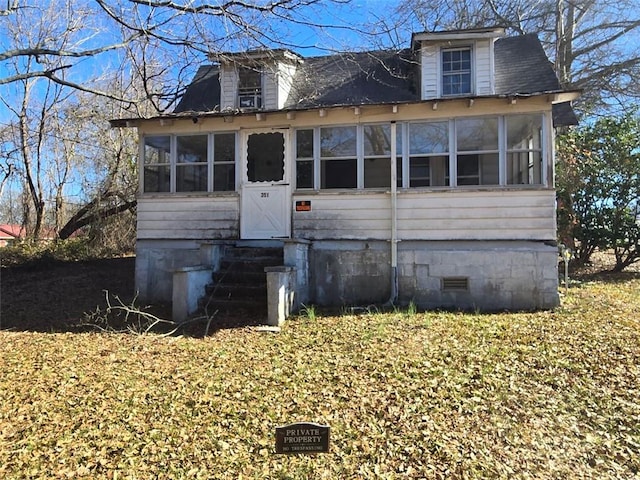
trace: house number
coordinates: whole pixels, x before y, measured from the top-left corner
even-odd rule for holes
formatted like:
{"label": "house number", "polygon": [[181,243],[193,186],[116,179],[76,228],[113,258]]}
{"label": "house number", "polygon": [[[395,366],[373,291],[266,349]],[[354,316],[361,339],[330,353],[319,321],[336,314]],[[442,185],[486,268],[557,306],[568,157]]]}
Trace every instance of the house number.
{"label": "house number", "polygon": [[267,192],[261,192],[261,197],[263,198],[267,198],[269,197],[269,193]]}

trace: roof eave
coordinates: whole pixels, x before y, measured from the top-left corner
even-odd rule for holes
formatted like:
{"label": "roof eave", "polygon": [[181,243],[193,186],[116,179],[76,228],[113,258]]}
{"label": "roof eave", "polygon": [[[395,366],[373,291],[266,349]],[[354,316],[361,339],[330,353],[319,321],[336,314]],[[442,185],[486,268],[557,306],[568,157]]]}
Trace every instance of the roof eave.
{"label": "roof eave", "polygon": [[112,128],[127,128],[138,127],[143,122],[169,122],[173,120],[225,117],[248,116],[259,114],[267,114],[295,112],[316,111],[326,109],[338,109],[373,106],[385,106],[419,104],[427,104],[460,101],[474,101],[484,99],[524,99],[538,97],[547,97],[547,101],[552,104],[571,102],[580,96],[581,90],[566,91],[562,90],[553,90],[530,93],[519,93],[476,96],[463,96],[431,98],[422,100],[412,100],[366,103],[351,103],[297,107],[293,106],[282,109],[258,110],[232,110],[201,112],[181,112],[146,118],[133,118],[113,119],[109,121]]}

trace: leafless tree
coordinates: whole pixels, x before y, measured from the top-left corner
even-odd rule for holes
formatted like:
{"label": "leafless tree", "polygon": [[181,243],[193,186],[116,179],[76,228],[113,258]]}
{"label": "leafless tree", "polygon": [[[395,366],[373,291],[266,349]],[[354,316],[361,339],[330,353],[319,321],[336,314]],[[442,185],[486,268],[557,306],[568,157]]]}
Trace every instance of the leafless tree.
{"label": "leafless tree", "polygon": [[308,46],[287,42],[287,28],[292,25],[312,29],[322,29],[329,26],[316,21],[314,13],[331,3],[346,3],[350,0],[278,0],[207,2],[151,0],[6,0],[0,6],[0,162],[0,187],[11,186],[11,198],[21,200],[23,222],[32,236],[37,237],[46,224],[55,226],[60,238],[67,238],[79,229],[98,224],[119,213],[134,210],[137,183],[134,159],[137,153],[133,132],[108,130],[108,119],[129,116],[150,116],[170,110],[182,93],[197,64],[202,63],[210,53],[242,50],[250,48]]}
{"label": "leafless tree", "polygon": [[640,9],[634,0],[422,0],[404,0],[397,9],[394,18],[387,17],[379,19],[377,31],[391,37],[407,25],[428,31],[494,26],[503,26],[512,34],[534,33],[538,35],[554,65],[561,83],[568,88],[582,89],[584,93],[577,105],[581,111],[586,113],[605,108],[613,102],[623,102],[640,98],[640,86],[636,80],[640,75],[640,55],[635,47],[640,41]]}

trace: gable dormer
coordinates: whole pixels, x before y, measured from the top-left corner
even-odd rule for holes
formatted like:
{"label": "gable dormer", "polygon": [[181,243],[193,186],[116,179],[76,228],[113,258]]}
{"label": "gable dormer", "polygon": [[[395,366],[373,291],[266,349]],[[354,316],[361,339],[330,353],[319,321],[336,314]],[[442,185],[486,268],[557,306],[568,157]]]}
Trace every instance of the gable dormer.
{"label": "gable dormer", "polygon": [[494,44],[497,39],[505,35],[504,28],[479,29],[439,32],[426,32],[413,34],[413,45],[418,57],[420,69],[420,83],[421,99],[427,99],[457,97],[491,95],[495,94],[495,75]]}
{"label": "gable dormer", "polygon": [[220,64],[220,110],[272,110],[284,108],[292,88],[295,72],[302,60],[300,56],[288,50],[253,50],[248,52],[219,54],[212,58]]}

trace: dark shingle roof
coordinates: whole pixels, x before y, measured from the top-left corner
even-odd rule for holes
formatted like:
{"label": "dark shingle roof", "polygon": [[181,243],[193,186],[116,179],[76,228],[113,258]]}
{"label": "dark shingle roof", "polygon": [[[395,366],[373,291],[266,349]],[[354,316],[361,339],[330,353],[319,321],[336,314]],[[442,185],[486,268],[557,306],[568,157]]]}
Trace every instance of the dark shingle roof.
{"label": "dark shingle roof", "polygon": [[180,101],[176,107],[173,113],[200,112],[209,112],[219,109],[221,92],[219,77],[219,68],[215,65],[206,65],[199,68],[193,80],[186,90]]}
{"label": "dark shingle roof", "polygon": [[420,100],[414,85],[414,77],[417,67],[413,61],[408,50],[401,51],[384,51],[357,53],[345,53],[329,56],[308,58],[295,74],[292,91],[287,101],[286,108],[306,108],[335,105],[350,105],[413,101]]}
{"label": "dark shingle roof", "polygon": [[495,86],[497,94],[527,94],[562,90],[552,66],[547,57],[537,36],[530,34],[520,36],[508,37],[500,39],[495,43]]}
{"label": "dark shingle roof", "polygon": [[[419,101],[418,78],[418,65],[410,50],[395,51],[381,51],[357,53],[346,53],[305,59],[296,72],[291,93],[285,105],[285,109],[301,109],[327,106],[358,105]],[[523,35],[498,39],[495,43],[495,86],[497,95],[522,95],[561,91],[561,87],[553,69],[536,35]],[[220,95],[219,68],[213,64],[201,67],[173,113],[219,111]],[[554,119],[558,125],[575,124],[575,116],[569,104],[554,107]]]}

